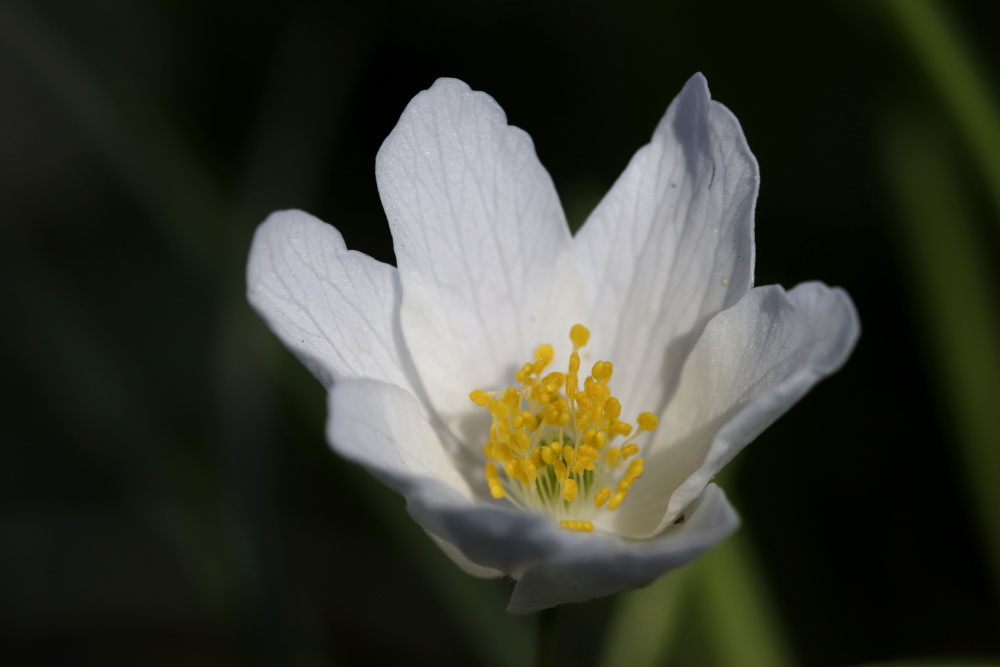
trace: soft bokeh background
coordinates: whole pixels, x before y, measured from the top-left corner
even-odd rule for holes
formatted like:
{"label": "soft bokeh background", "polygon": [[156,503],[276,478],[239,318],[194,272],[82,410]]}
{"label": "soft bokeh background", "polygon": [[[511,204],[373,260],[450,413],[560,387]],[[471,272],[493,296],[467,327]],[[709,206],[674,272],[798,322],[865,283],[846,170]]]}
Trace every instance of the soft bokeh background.
{"label": "soft bokeh background", "polygon": [[152,665],[524,664],[532,650],[536,620],[504,613],[510,582],[473,580],[451,565],[407,517],[399,498],[329,452],[323,438],[324,392],[267,331],[242,298],[244,261],[254,227],[273,209],[298,206],[338,226],[351,246],[391,263],[393,250],[374,181],[374,155],[409,99],[439,76],[456,76],[497,98],[512,123],[530,131],[576,225],[606,191],[691,73],[705,72],[714,96],[736,112],[762,168],[757,217],[757,284],[821,279],[849,290],[862,314],[863,336],[852,360],[747,449],[721,479],[743,516],[744,529],[708,557],[641,592],[566,608],[561,629],[565,664],[844,665],[919,658],[1000,659],[1000,301],[1000,119],[996,114],[998,3],[858,2],[491,1],[423,0],[348,3],[157,0],[0,0],[0,286],[3,389],[0,459],[0,654],[3,664]]}

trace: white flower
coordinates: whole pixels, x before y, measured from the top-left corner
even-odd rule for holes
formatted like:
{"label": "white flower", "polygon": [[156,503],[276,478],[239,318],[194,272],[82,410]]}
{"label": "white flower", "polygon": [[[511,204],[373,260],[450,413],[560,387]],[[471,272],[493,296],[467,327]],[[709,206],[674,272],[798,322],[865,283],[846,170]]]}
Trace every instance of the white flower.
{"label": "white flower", "polygon": [[[528,134],[509,125],[495,100],[455,80],[440,80],[413,99],[377,155],[376,180],[394,239],[398,269],[347,249],[338,230],[300,211],[275,212],[256,232],[248,267],[248,299],[276,334],[329,389],[328,438],[338,453],[359,463],[406,497],[410,514],[457,564],[477,576],[509,575],[517,580],[508,609],[522,613],[644,586],[664,572],[686,563],[736,528],[738,518],[711,477],[820,379],[843,365],[860,332],[856,313],[847,293],[813,281],[786,292],[778,286],[753,288],[753,219],[759,171],[735,116],[710,97],[705,78],[696,74],[674,100],[653,134],[576,236],[571,235],[551,179],[539,162]],[[578,378],[573,376],[574,348],[583,359]],[[576,401],[575,382],[590,387]]]}

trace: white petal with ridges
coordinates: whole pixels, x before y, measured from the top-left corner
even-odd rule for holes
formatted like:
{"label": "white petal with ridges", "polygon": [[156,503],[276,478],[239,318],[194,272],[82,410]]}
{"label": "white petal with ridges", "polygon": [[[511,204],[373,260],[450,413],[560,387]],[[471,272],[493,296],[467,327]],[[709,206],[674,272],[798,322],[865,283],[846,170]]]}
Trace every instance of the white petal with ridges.
{"label": "white petal with ridges", "polygon": [[615,363],[614,390],[627,412],[660,411],[675,387],[681,366],[708,320],[718,312],[735,304],[752,286],[754,257],[753,216],[759,181],[758,168],[738,122],[727,108],[711,100],[705,78],[699,74],[691,78],[669,107],[649,143],[637,152],[630,164],[575,237],[574,243],[591,305],[592,354]]}
{"label": "white petal with ridges", "polygon": [[341,234],[333,227],[302,211],[291,210],[273,213],[255,232],[247,268],[248,300],[279,338],[327,388],[341,378],[372,378],[414,391],[414,373],[402,339],[398,315],[401,290],[396,269],[360,253],[347,250]]}
{"label": "white petal with ridges", "polygon": [[405,497],[409,513],[438,542],[447,543],[452,548],[442,549],[465,569],[485,575],[492,569],[515,577],[532,562],[559,552],[580,537],[558,529],[550,517],[517,509],[505,501],[495,502],[477,499],[469,485],[457,470],[456,459],[449,455],[414,398],[406,392],[387,384],[365,380],[349,380],[336,383],[330,395],[327,435],[335,450],[346,458],[359,463]]}
{"label": "white petal with ridges", "polygon": [[343,456],[362,465],[385,482],[405,495],[416,479],[431,481],[467,500],[473,496],[472,488],[458,470],[456,458],[449,453],[413,396],[403,389],[386,383],[364,379],[337,381],[329,394],[327,436],[334,449]]}
{"label": "white petal with ridges", "polygon": [[803,283],[787,293],[779,286],[756,287],[734,307],[719,314],[709,323],[685,365],[677,392],[660,418],[660,424],[651,442],[644,449],[645,475],[632,489],[619,514],[617,527],[624,535],[647,537],[667,527],[733,457],[794,404],[818,381],[840,368],[851,352],[861,331],[856,311],[846,292],[817,282]]}
{"label": "white petal with ridges", "polygon": [[563,340],[583,309],[569,231],[551,179],[538,160],[529,135],[507,124],[503,111],[492,98],[455,80],[442,79],[413,99],[377,155],[376,170],[378,186],[393,235],[400,276],[405,287],[401,315],[407,345],[434,406],[463,439],[477,439],[469,445],[478,448],[483,424],[464,429],[455,419],[468,412],[471,389],[499,389],[508,384],[517,366],[528,360],[538,344]]}

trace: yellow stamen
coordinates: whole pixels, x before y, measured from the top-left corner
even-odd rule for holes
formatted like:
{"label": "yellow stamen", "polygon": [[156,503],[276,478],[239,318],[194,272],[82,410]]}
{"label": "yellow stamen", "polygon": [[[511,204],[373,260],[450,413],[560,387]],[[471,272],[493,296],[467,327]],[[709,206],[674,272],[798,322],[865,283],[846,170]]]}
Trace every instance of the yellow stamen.
{"label": "yellow stamen", "polygon": [[559,527],[565,530],[576,532],[593,532],[593,524],[589,521],[570,521],[564,520],[559,522]]}
{"label": "yellow stamen", "polygon": [[[613,364],[605,359],[595,362],[588,377],[580,378],[581,349],[589,343],[590,331],[579,323],[569,331],[573,347],[566,372],[545,370],[556,358],[553,346],[546,344],[537,346],[532,361],[523,364],[514,375],[519,384],[495,391],[475,390],[468,394],[472,402],[488,411],[492,419],[488,441],[481,447],[486,461],[484,474],[491,496],[496,499],[508,497],[520,507],[542,511],[552,516],[560,528],[577,532],[593,532],[591,517],[598,512],[616,510],[626,498],[629,490],[644,474],[644,458],[635,458],[623,467],[621,462],[638,454],[640,445],[632,441],[633,425],[621,421],[622,405],[612,392]],[[658,420],[651,412],[639,413],[637,435],[655,428]],[[611,439],[624,435],[621,446],[606,447]],[[507,476],[500,478],[501,468]]]}
{"label": "yellow stamen", "polygon": [[497,467],[496,464],[491,461],[486,463],[485,475],[492,497],[496,499],[503,498],[505,494],[504,490],[499,480]]}
{"label": "yellow stamen", "polygon": [[610,378],[613,372],[613,366],[611,362],[605,361],[597,361],[593,367],[592,372],[592,376],[594,380],[602,384],[606,383]]}
{"label": "yellow stamen", "polygon": [[649,412],[641,412],[637,419],[638,426],[645,431],[652,431],[658,426],[658,418],[653,414]]}
{"label": "yellow stamen", "polygon": [[608,450],[606,456],[609,465],[613,467],[618,460],[620,456],[621,450],[616,447]]}
{"label": "yellow stamen", "polygon": [[626,491],[618,491],[612,496],[606,508],[610,511],[615,511],[621,504],[625,500],[627,493]]}

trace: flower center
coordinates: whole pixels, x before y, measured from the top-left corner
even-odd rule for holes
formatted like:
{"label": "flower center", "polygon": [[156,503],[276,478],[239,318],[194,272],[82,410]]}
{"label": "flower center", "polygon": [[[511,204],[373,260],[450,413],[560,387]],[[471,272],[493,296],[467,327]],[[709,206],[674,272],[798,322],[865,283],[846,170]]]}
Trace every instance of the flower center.
{"label": "flower center", "polygon": [[537,347],[533,362],[525,363],[515,375],[520,386],[492,392],[474,389],[469,399],[488,410],[492,417],[489,440],[482,449],[486,457],[485,478],[493,498],[507,498],[522,508],[540,510],[556,518],[561,528],[581,532],[593,532],[592,519],[598,511],[615,511],[626,498],[629,489],[643,474],[644,458],[634,458],[640,450],[634,438],[657,427],[657,417],[647,411],[637,416],[638,429],[619,419],[623,407],[608,386],[614,368],[610,361],[597,361],[580,389],[579,385],[580,349],[586,346],[591,333],[582,324],[571,327],[570,336],[573,346],[567,373],[555,372],[543,374],[554,358],[553,346],[546,344]]}

